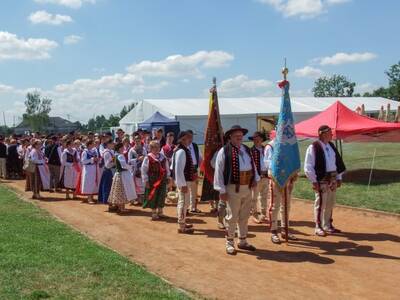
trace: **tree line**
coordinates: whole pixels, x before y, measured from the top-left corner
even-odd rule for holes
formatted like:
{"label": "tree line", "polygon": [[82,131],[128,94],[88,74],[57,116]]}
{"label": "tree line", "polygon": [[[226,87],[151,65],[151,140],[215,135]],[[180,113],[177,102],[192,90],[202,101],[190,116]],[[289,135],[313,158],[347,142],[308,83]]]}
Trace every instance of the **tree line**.
{"label": "tree line", "polygon": [[382,97],[398,101],[400,101],[400,60],[399,63],[392,65],[385,73],[388,79],[388,87],[381,87],[371,92],[366,92],[363,94],[353,92],[357,84],[346,77],[342,75],[335,74],[331,76],[324,76],[319,78],[315,81],[313,91],[314,97],[362,97],[360,96],[369,97]]}

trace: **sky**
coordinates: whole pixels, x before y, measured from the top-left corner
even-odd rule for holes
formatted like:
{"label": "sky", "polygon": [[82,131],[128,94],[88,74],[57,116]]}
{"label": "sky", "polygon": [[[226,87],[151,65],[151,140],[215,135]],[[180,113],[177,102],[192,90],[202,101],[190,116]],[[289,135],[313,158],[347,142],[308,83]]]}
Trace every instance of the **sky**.
{"label": "sky", "polygon": [[[309,96],[316,77],[342,74],[357,83],[356,92],[363,93],[388,84],[384,72],[392,65],[400,61],[400,41],[398,16],[400,1],[392,0],[136,0],[2,0],[0,12],[0,110],[8,126],[18,124],[25,109],[25,93],[36,90],[53,100],[51,115],[84,122],[95,115],[117,113],[127,104],[146,98],[162,98],[207,97],[212,80],[216,75],[219,97],[279,96],[280,92],[275,83],[281,79],[281,70],[286,56],[292,97]],[[0,115],[0,125],[5,123]]]}

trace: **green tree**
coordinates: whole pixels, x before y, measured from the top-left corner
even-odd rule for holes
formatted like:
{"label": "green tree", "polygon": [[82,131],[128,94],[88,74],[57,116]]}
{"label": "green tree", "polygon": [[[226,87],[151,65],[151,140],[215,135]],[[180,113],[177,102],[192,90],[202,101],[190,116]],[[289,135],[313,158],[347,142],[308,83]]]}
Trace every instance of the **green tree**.
{"label": "green tree", "polygon": [[23,116],[24,121],[28,123],[32,131],[42,131],[44,127],[48,124],[49,120],[49,114],[51,110],[51,106],[52,100],[45,97],[41,97],[39,92],[36,91],[31,93],[27,93],[25,103],[26,108],[26,112]]}
{"label": "green tree", "polygon": [[389,81],[389,85],[387,88],[383,87],[381,87],[377,89],[372,92],[368,92],[364,93],[363,97],[381,97],[388,98],[393,100],[400,101],[400,61],[399,63],[392,65],[385,73],[387,76]]}
{"label": "green tree", "polygon": [[318,78],[315,82],[313,90],[314,97],[351,97],[354,91],[355,83],[348,80],[345,76],[341,75],[334,75],[330,77],[325,76]]}

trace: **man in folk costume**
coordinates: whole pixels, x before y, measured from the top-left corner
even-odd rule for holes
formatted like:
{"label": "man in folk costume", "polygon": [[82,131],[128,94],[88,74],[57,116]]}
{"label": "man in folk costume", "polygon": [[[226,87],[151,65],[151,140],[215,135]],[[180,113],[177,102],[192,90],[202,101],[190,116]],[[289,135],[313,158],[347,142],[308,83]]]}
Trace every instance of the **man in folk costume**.
{"label": "man in folk costume", "polygon": [[61,189],[59,184],[60,182],[61,160],[61,155],[62,153],[57,136],[52,136],[51,139],[45,149],[45,155],[48,160],[48,166],[50,174],[50,192],[54,192],[54,190],[58,191],[58,193]]}
{"label": "man in folk costume", "polygon": [[190,194],[190,212],[193,213],[201,213],[201,212],[197,207],[197,202],[198,182],[198,171],[199,167],[201,164],[202,160],[202,156],[199,150],[199,148],[197,144],[193,142],[193,134],[194,134],[192,130],[188,130],[190,142],[188,148],[190,152],[194,170],[194,178],[192,182],[188,186]]}
{"label": "man in folk costume", "polygon": [[[281,227],[281,233],[282,239],[286,240],[286,234],[284,229],[286,224],[285,211],[285,204],[283,192],[276,183],[271,179],[269,183],[270,193],[270,199],[268,209],[270,225],[271,237],[271,241],[275,244],[280,244],[281,241],[278,235],[278,216],[280,213]],[[271,170],[270,168],[273,155],[274,147],[274,140],[266,145],[264,155],[264,164],[268,171],[268,176],[271,177]],[[289,217],[292,192],[294,187],[294,184],[297,179],[298,175],[294,174],[288,181],[287,188],[287,197],[286,201],[287,205],[287,221],[289,227]],[[288,240],[298,240],[292,233],[288,233]]]}
{"label": "man in folk costume", "polygon": [[316,199],[314,204],[315,230],[316,235],[321,236],[328,234],[340,233],[341,231],[333,226],[332,212],[336,201],[336,190],[341,186],[342,180],[342,175],[346,169],[345,165],[338,151],[332,142],[333,135],[331,127],[323,125],[318,128],[319,139],[310,145],[306,152],[304,168],[304,172],[312,184]]}
{"label": "man in folk costume", "polygon": [[254,223],[266,222],[267,197],[268,197],[269,182],[267,169],[264,163],[264,148],[265,148],[263,144],[266,140],[266,135],[259,131],[256,131],[249,139],[253,141],[254,145],[251,149],[255,164],[258,172],[260,176],[260,180],[257,185],[252,191],[252,206],[251,211]]}
{"label": "man in folk costume", "polygon": [[254,251],[257,249],[247,242],[248,222],[251,206],[251,189],[255,187],[260,179],[254,161],[250,148],[242,144],[243,136],[249,131],[236,125],[226,132],[225,137],[229,141],[224,147],[219,150],[216,161],[216,165],[214,179],[214,188],[220,192],[220,199],[227,203],[227,214],[225,218],[227,227],[226,238],[226,253],[230,255],[236,255],[236,250],[234,241],[236,228],[238,227],[238,235],[239,239],[238,248],[243,250]]}
{"label": "man in folk costume", "polygon": [[189,186],[191,186],[196,178],[196,176],[191,154],[188,148],[191,142],[191,135],[188,131],[179,132],[178,141],[178,145],[172,159],[172,174],[178,189],[178,197],[177,211],[179,228],[178,229],[178,233],[188,234],[192,234],[194,231],[191,224],[186,224],[186,216],[190,201],[190,191]]}

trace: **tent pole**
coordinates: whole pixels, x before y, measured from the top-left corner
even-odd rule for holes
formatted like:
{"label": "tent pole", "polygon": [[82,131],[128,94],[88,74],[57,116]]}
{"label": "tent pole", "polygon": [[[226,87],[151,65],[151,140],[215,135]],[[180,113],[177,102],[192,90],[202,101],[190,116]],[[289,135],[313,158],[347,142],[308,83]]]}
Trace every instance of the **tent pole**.
{"label": "tent pole", "polygon": [[342,159],[343,157],[342,143],[342,142],[341,138],[339,141],[340,147],[340,152]]}
{"label": "tent pole", "polygon": [[367,187],[367,192],[369,192],[371,182],[372,178],[372,176],[374,165],[376,154],[376,149],[375,147],[372,161],[371,166],[369,177],[368,188]]}

